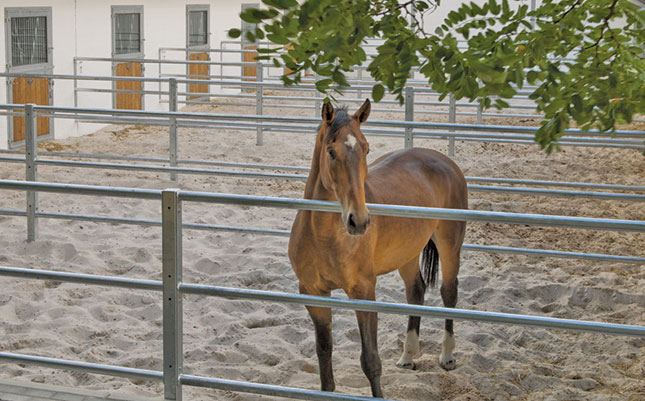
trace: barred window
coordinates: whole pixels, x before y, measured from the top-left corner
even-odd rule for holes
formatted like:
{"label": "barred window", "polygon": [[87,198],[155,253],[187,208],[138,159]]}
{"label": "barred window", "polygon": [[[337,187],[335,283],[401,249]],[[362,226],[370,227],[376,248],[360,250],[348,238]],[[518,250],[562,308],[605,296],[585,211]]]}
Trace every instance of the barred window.
{"label": "barred window", "polygon": [[115,14],[115,30],[114,34],[115,54],[122,54],[139,53],[141,50],[141,32],[140,13],[123,13],[121,14]]}
{"label": "barred window", "polygon": [[189,11],[188,16],[188,46],[205,45],[208,43],[208,30],[207,17],[208,19],[207,11]]}
{"label": "barred window", "polygon": [[43,16],[35,17],[14,17],[10,19],[11,39],[11,66],[17,66],[48,63],[47,41],[47,17]]}

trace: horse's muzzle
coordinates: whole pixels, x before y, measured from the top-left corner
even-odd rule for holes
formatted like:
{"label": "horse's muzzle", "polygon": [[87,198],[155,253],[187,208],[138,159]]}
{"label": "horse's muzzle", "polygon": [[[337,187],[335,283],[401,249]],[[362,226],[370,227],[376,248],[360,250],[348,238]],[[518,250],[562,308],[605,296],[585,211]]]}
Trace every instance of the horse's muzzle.
{"label": "horse's muzzle", "polygon": [[363,218],[359,218],[356,214],[350,213],[347,218],[346,227],[349,234],[354,235],[360,235],[364,234],[368,227],[371,221],[369,214],[368,214]]}

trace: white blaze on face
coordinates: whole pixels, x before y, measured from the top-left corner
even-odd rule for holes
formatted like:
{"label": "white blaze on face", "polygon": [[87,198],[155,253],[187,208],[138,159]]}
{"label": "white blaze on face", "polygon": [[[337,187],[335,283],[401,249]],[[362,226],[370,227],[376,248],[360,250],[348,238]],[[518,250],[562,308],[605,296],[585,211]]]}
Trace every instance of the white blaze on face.
{"label": "white blaze on face", "polygon": [[346,141],[345,143],[352,151],[357,142],[357,140],[354,134],[350,134],[347,137]]}

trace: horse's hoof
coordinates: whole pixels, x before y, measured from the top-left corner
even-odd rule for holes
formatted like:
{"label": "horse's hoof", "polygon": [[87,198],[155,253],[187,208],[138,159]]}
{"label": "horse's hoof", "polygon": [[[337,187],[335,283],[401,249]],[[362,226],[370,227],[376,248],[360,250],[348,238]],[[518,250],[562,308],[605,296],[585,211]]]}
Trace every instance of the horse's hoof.
{"label": "horse's hoof", "polygon": [[416,370],[417,368],[416,364],[413,362],[398,362],[397,361],[396,366],[403,369],[413,370]]}
{"label": "horse's hoof", "polygon": [[440,365],[444,370],[449,371],[454,370],[456,367],[456,360],[454,359],[450,359],[446,361],[441,361],[440,359]]}

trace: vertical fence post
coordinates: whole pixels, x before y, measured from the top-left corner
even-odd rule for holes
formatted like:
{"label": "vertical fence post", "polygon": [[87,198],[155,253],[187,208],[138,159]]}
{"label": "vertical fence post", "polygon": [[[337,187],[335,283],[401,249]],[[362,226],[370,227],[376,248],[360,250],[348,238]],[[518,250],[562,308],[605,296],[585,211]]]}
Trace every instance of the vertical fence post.
{"label": "vertical fence post", "polygon": [[[177,121],[176,117],[172,116],[169,119],[169,162],[171,167],[177,167],[178,149],[177,126]],[[178,93],[177,80],[174,78],[169,78],[169,112],[176,112],[178,108]],[[173,171],[170,174],[170,178],[173,182],[177,180],[177,173]]]}
{"label": "vertical fence post", "polygon": [[[37,150],[37,125],[36,114],[33,104],[25,104],[24,109],[25,133],[26,178],[26,181],[37,182],[37,168],[36,164]],[[38,195],[36,191],[26,191],[26,198],[27,228],[27,242],[32,242],[36,240],[37,234],[37,221],[36,214],[38,210]]]}
{"label": "vertical fence post", "polygon": [[[256,87],[256,115],[263,115],[263,85],[261,84],[263,81],[263,67],[261,62],[258,61],[256,71],[256,82],[258,83]],[[256,145],[260,146],[263,145],[263,130],[261,121],[257,121]]]}
{"label": "vertical fence post", "polygon": [[[360,87],[362,84],[362,65],[357,68],[357,77],[358,83],[356,84]],[[360,89],[358,89],[357,94],[357,99],[362,99],[362,90]]]}
{"label": "vertical fence post", "polygon": [[[160,49],[158,49],[158,61],[159,59],[158,68],[158,77],[160,78],[162,77],[161,64],[161,60],[163,55],[163,51],[160,47]],[[161,104],[162,96],[162,82],[160,79],[158,83],[159,97],[159,101]]]}
{"label": "vertical fence post", "polygon": [[477,124],[483,124],[483,107],[482,103],[479,103],[477,109],[477,116],[476,118]]}
{"label": "vertical fence post", "polygon": [[[414,87],[405,87],[405,121],[411,122],[414,121]],[[404,148],[413,148],[413,128],[409,127],[405,127],[405,131]]]}
{"label": "vertical fence post", "polygon": [[[456,101],[455,96],[451,93],[449,96],[449,123],[454,124],[456,123]],[[448,151],[449,156],[454,156],[455,139],[454,136],[450,136],[449,139],[449,153]],[[449,132],[454,132],[454,129],[450,129]]]}
{"label": "vertical fence post", "polygon": [[163,358],[164,400],[181,401],[182,397],[181,385],[179,383],[179,376],[182,372],[183,358],[183,311],[181,294],[178,290],[178,286],[182,279],[182,210],[179,198],[179,190],[175,189],[162,190],[162,255],[163,309]]}
{"label": "vertical fence post", "polygon": [[73,87],[74,95],[73,93],[74,103],[74,108],[78,108],[78,99],[77,95],[78,91],[78,82],[76,78],[78,74],[78,69],[77,65],[78,61],[75,57],[73,60],[73,74],[75,78],[74,77],[73,83]]}

